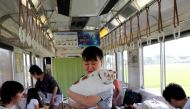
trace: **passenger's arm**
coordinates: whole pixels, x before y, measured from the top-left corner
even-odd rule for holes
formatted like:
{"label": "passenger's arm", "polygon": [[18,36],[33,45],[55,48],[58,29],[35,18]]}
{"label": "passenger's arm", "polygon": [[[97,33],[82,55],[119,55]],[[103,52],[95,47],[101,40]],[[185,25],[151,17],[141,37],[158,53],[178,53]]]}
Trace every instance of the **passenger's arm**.
{"label": "passenger's arm", "polygon": [[74,100],[78,103],[86,107],[92,107],[97,105],[97,103],[102,99],[98,96],[86,96],[72,92],[73,91],[68,90],[68,92],[67,93],[70,98]]}
{"label": "passenger's arm", "polygon": [[117,101],[121,94],[122,90],[122,86],[120,81],[118,79],[116,82],[116,86],[118,87],[114,87],[117,89],[117,94],[116,101]]}
{"label": "passenger's arm", "polygon": [[51,99],[51,103],[54,103],[58,89],[58,87],[56,85],[53,90],[52,96]]}

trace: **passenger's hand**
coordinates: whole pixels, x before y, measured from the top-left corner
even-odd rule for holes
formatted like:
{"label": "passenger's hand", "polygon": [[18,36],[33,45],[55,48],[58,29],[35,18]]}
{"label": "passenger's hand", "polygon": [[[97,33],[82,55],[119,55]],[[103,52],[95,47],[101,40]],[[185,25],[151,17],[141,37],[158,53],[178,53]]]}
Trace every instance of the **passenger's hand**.
{"label": "passenger's hand", "polygon": [[50,104],[54,104],[54,103],[56,99],[56,95],[52,95],[51,99]]}

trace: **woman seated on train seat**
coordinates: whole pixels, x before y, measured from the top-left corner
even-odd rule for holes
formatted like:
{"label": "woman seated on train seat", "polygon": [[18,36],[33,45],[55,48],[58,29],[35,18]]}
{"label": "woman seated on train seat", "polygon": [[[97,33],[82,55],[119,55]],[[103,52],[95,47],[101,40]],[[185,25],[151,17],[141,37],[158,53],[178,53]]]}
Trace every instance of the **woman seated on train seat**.
{"label": "woman seated on train seat", "polygon": [[[112,100],[113,90],[111,89],[97,95],[91,96],[86,96],[75,93],[70,90],[68,90],[68,96],[72,99],[78,103],[75,103],[71,105],[76,108],[82,107],[87,108],[97,106],[100,108],[105,109],[110,109],[112,106]],[[92,73],[92,72],[101,68],[103,59],[103,53],[101,49],[97,47],[93,46],[89,46],[91,47],[87,47],[82,53],[83,63],[84,69],[85,69],[87,73]]]}
{"label": "woman seated on train seat", "polygon": [[38,89],[33,88],[29,88],[31,89],[28,89],[27,96],[27,100],[26,105],[27,109],[45,109],[45,106],[42,105],[42,102],[37,90]]}
{"label": "woman seated on train seat", "polygon": [[[114,92],[112,102],[112,107],[116,106],[120,106],[124,103],[123,102],[122,98],[123,100],[122,95],[122,85],[120,80],[116,79],[115,79],[113,83],[115,87],[114,91],[113,89]],[[117,75],[117,74],[116,73],[116,75]]]}
{"label": "woman seated on train seat", "polygon": [[1,87],[0,94],[1,102],[0,109],[10,109],[20,101],[23,96],[23,92],[24,88],[23,85],[18,82],[14,81],[6,81],[6,83],[5,81]]}

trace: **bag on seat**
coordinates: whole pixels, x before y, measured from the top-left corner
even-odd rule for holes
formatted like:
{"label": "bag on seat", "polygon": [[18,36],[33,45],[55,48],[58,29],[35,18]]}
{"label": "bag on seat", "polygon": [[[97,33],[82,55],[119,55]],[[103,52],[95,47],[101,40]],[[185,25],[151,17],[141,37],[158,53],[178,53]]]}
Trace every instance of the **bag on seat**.
{"label": "bag on seat", "polygon": [[142,95],[141,97],[140,93],[135,92],[131,90],[127,89],[125,93],[125,94],[123,102],[124,106],[125,104],[129,105],[133,105],[135,103],[141,103],[142,99]]}

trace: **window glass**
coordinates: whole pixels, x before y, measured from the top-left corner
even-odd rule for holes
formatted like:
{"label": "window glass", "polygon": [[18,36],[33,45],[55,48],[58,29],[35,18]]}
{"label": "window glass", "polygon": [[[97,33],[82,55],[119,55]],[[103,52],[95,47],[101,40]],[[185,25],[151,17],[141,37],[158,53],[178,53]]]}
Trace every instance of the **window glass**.
{"label": "window glass", "polygon": [[185,90],[187,95],[189,96],[190,94],[190,79],[189,81],[190,73],[190,41],[190,37],[184,37],[186,38],[182,38],[175,40],[169,41],[165,43],[165,47],[166,55],[165,53],[166,59],[166,84],[170,84],[168,83],[174,82],[181,85],[184,89]]}
{"label": "window glass", "polygon": [[117,75],[118,79],[122,81],[122,73],[123,75],[122,70],[122,53],[121,52],[117,52]]}
{"label": "window glass", "polygon": [[31,82],[31,76],[29,71],[30,65],[31,67],[30,62],[30,55],[28,54],[23,54],[24,62],[24,67],[25,81],[25,86],[26,88],[32,85]]}
{"label": "window glass", "polygon": [[25,83],[25,81],[24,74],[25,76],[24,71],[24,66],[23,53],[21,52],[17,52],[16,49],[14,53],[14,57],[15,63],[14,61],[15,65],[15,69],[14,80],[18,81],[19,82],[24,85]]}
{"label": "window glass", "polygon": [[2,84],[3,83],[8,80],[13,80],[13,76],[12,63],[12,52],[8,50],[0,48],[0,58],[1,56],[0,60],[1,64],[0,65],[0,87]]}
{"label": "window glass", "polygon": [[116,68],[115,57],[115,53],[110,53],[112,54],[108,54],[106,55],[106,59],[104,63],[104,64],[107,69],[115,70],[116,72]]}
{"label": "window glass", "polygon": [[152,45],[143,47],[143,57],[144,73],[144,88],[146,88],[156,90],[160,90],[160,44],[154,44]]}
{"label": "window glass", "polygon": [[128,83],[128,57],[127,50],[125,50],[124,49],[123,54],[124,68],[124,82],[127,83]]}

